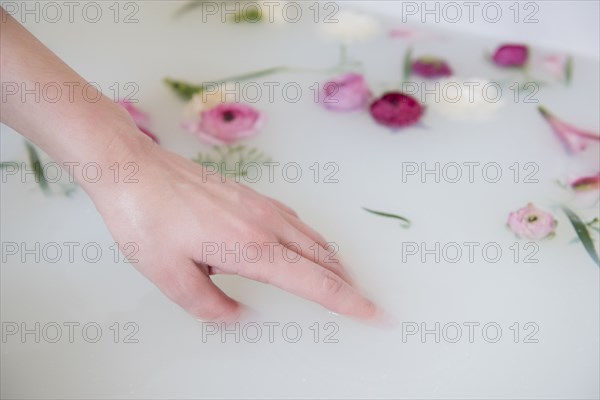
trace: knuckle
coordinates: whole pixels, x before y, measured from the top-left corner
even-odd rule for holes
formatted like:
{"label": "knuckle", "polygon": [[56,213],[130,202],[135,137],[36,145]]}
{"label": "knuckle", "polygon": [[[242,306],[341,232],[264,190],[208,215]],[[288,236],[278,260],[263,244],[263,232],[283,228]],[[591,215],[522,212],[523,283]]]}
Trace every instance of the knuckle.
{"label": "knuckle", "polygon": [[321,279],[321,289],[324,294],[329,297],[336,296],[340,294],[344,286],[344,282],[336,275],[329,271],[325,271]]}

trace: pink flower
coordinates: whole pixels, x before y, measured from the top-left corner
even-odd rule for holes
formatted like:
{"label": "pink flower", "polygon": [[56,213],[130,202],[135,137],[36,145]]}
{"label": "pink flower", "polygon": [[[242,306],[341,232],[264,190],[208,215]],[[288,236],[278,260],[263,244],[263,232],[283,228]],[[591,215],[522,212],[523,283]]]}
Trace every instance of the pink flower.
{"label": "pink flower", "polygon": [[150,119],[148,115],[137,108],[131,102],[123,100],[119,100],[118,104],[125,108],[132,118],[137,127],[141,131],[157,143],[159,143],[158,137],[152,133],[148,129],[149,121]]}
{"label": "pink flower", "polygon": [[589,142],[592,141],[600,141],[600,135],[579,129],[562,121],[557,118],[542,106],[539,106],[538,109],[542,115],[551,126],[555,133],[563,144],[568,153],[572,154],[576,154],[586,149]]}
{"label": "pink flower", "polygon": [[238,103],[223,103],[207,110],[200,112],[200,120],[188,121],[183,124],[184,128],[195,134],[201,139],[208,143],[217,145],[230,144],[242,139],[250,137],[256,134],[263,127],[265,120],[264,115],[255,109],[247,105]]}
{"label": "pink flower", "polygon": [[501,46],[497,49],[492,57],[494,63],[499,66],[504,67],[523,67],[527,63],[529,54],[528,47],[524,45],[518,44],[507,44]]}
{"label": "pink flower", "polygon": [[324,84],[321,93],[321,102],[326,109],[334,111],[352,111],[365,108],[372,96],[372,94],[362,75],[354,73],[350,73],[329,81]]}
{"label": "pink flower", "polygon": [[412,72],[422,77],[427,78],[432,78],[447,77],[452,75],[452,71],[448,64],[444,60],[433,57],[428,56],[426,57],[421,57],[413,62],[412,67]]}
{"label": "pink flower", "polygon": [[600,172],[595,175],[582,177],[576,179],[570,182],[569,184],[572,189],[576,191],[585,191],[596,190],[600,189]]}
{"label": "pink flower", "polygon": [[530,202],[527,206],[520,209],[509,214],[507,223],[510,228],[518,237],[528,239],[539,240],[547,237],[553,235],[557,225],[557,221],[554,219],[553,215],[537,208]]}
{"label": "pink flower", "polygon": [[561,79],[563,78],[565,73],[565,68],[569,57],[562,55],[550,55],[545,57],[541,60],[541,64],[543,68],[556,78]]}
{"label": "pink flower", "polygon": [[419,121],[424,111],[423,106],[411,96],[398,92],[389,92],[373,102],[370,107],[370,111],[373,118],[380,124],[393,128],[400,128],[412,125]]}

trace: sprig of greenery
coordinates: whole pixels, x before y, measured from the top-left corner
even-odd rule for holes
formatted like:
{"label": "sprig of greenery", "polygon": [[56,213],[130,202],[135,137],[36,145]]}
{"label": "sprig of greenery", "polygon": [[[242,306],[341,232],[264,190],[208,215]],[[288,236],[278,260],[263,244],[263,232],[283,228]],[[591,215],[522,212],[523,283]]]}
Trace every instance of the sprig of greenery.
{"label": "sprig of greenery", "polygon": [[569,219],[577,234],[581,242],[588,253],[594,262],[600,267],[600,260],[596,251],[594,243],[587,228],[588,224],[584,223],[579,216],[566,206],[562,206],[562,209],[565,213]]}
{"label": "sprig of greenery", "polygon": [[406,82],[408,81],[411,75],[412,69],[412,49],[413,48],[409,47],[406,52],[404,56],[403,65],[403,81]]}
{"label": "sprig of greenery", "polygon": [[165,78],[164,81],[178,96],[185,100],[189,100],[196,94],[201,93],[207,89],[207,87],[217,84],[222,84],[228,82],[238,82],[256,78],[288,70],[288,68],[283,66],[279,66],[270,68],[236,76],[211,82],[206,82],[199,85],[180,80],[169,78]]}
{"label": "sprig of greenery", "polygon": [[20,169],[20,164],[17,162],[0,162],[0,169],[2,169],[6,168],[10,166],[14,167],[16,170]]}
{"label": "sprig of greenery", "polygon": [[191,160],[205,167],[216,168],[216,171],[222,174],[232,174],[236,176],[246,176],[248,172],[247,169],[251,164],[262,167],[264,163],[272,161],[269,157],[254,147],[251,148],[244,145],[238,145],[234,146],[216,146],[212,147],[213,154],[209,153],[199,153],[196,158]]}
{"label": "sprig of greenery", "polygon": [[381,216],[384,217],[396,219],[401,221],[401,226],[408,229],[411,225],[411,221],[404,217],[394,214],[385,212],[377,211],[363,207],[362,206],[363,210],[364,210],[375,215]]}
{"label": "sprig of greenery", "polygon": [[47,195],[51,193],[49,185],[47,180],[44,174],[43,167],[36,149],[31,143],[26,141],[25,144],[28,155],[29,162],[33,169],[34,173],[35,180],[38,184],[43,192]]}
{"label": "sprig of greenery", "polygon": [[573,57],[569,56],[565,64],[564,75],[565,83],[566,85],[570,85],[572,81],[573,73]]}
{"label": "sprig of greenery", "polygon": [[[262,14],[258,6],[254,7],[246,7],[240,12],[234,15],[227,20],[232,23],[249,22],[258,22],[262,20]],[[186,3],[174,12],[174,19],[178,19],[185,14],[198,8],[209,0],[193,0],[187,3]]]}
{"label": "sprig of greenery", "polygon": [[[44,165],[42,162],[37,150],[34,145],[27,141],[25,141],[25,146],[27,151],[29,164],[33,170],[35,180],[44,194],[49,195],[54,194],[51,188],[51,186],[44,173]],[[71,183],[64,185],[59,183],[63,194],[68,197],[72,195],[75,190],[78,186],[76,183]],[[6,162],[2,163],[2,169],[10,165],[16,165],[18,169],[22,167],[15,162]]]}

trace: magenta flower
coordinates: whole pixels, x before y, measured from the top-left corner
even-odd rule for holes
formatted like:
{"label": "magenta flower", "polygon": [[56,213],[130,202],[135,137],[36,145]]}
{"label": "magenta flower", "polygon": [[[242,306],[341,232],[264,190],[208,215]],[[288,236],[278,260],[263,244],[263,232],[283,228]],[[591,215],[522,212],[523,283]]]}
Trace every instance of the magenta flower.
{"label": "magenta flower", "polygon": [[510,229],[520,238],[539,240],[547,237],[553,235],[557,225],[557,222],[553,216],[553,215],[537,208],[530,202],[527,206],[520,209],[509,214],[507,223]]}
{"label": "magenta flower", "polygon": [[557,118],[542,106],[539,106],[538,109],[542,115],[550,125],[557,136],[564,146],[568,153],[572,154],[576,154],[586,149],[590,141],[600,141],[600,135],[583,130],[575,127],[562,121]]}
{"label": "magenta flower", "polygon": [[159,143],[158,138],[153,133],[149,131],[148,127],[150,119],[148,115],[144,112],[140,110],[136,107],[131,102],[124,100],[119,100],[118,104],[125,108],[132,118],[135,124],[141,132],[142,131],[146,135],[151,138],[154,142]]}
{"label": "magenta flower", "polygon": [[201,112],[199,120],[189,121],[185,122],[183,127],[196,135],[201,139],[208,143],[218,145],[227,144],[231,144],[239,140],[253,136],[263,127],[265,120],[264,115],[257,110],[245,104],[233,103],[223,103]]}
{"label": "magenta flower", "polygon": [[333,111],[352,111],[365,108],[372,96],[372,94],[362,75],[354,73],[350,73],[329,81],[324,84],[321,93],[321,102],[326,109]]}
{"label": "magenta flower", "polygon": [[447,77],[452,75],[452,71],[448,64],[443,60],[435,57],[427,56],[425,57],[421,57],[416,60],[412,63],[412,73],[425,78],[434,78]]}
{"label": "magenta flower", "polygon": [[572,189],[576,191],[585,191],[596,190],[600,189],[600,172],[595,175],[582,177],[576,179],[570,182],[569,184]]}
{"label": "magenta flower", "polygon": [[492,57],[493,62],[498,66],[503,67],[523,67],[527,63],[529,54],[528,47],[524,45],[518,44],[507,44],[501,46],[497,49]]}
{"label": "magenta flower", "polygon": [[400,128],[412,125],[419,121],[424,111],[423,107],[417,100],[410,96],[399,92],[389,92],[373,102],[370,107],[370,112],[373,118],[379,123],[388,127],[395,128]]}

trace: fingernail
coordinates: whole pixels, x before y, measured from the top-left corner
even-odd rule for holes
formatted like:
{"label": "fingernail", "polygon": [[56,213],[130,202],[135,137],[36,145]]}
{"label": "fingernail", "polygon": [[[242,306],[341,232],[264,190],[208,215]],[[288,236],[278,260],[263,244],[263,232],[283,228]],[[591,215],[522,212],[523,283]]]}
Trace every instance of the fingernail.
{"label": "fingernail", "polygon": [[390,314],[381,308],[378,309],[374,317],[369,321],[375,326],[381,328],[390,329],[398,326],[399,320],[394,316]]}

